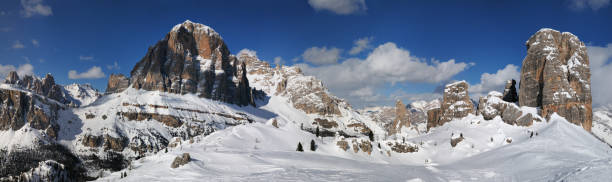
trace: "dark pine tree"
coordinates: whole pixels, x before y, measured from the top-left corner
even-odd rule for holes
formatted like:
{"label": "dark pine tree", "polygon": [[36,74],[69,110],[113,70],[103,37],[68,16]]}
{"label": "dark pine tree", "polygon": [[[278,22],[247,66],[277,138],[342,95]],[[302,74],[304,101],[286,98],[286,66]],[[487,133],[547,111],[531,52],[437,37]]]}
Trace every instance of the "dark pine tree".
{"label": "dark pine tree", "polygon": [[369,140],[373,142],[374,140],[374,136],[372,131],[371,130],[368,134]]}
{"label": "dark pine tree", "polygon": [[320,131],[318,125],[315,132],[315,133],[318,138],[320,135]]}
{"label": "dark pine tree", "polygon": [[316,149],[316,145],[314,140],[311,140],[310,146],[310,150],[313,151],[317,150]]}
{"label": "dark pine tree", "polygon": [[296,151],[303,152],[303,148],[301,144],[301,142],[299,142],[297,147]]}

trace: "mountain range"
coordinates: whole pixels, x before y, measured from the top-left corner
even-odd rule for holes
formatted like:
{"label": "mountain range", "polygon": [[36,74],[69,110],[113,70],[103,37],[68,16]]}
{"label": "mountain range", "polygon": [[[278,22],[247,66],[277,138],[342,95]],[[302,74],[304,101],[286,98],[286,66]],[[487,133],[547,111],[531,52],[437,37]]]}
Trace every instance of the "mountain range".
{"label": "mountain range", "polygon": [[220,34],[210,27],[188,20],[175,26],[138,61],[128,76],[121,74],[111,74],[104,94],[87,85],[57,85],[51,73],[42,78],[34,76],[20,76],[12,71],[0,86],[0,162],[0,181],[117,181],[270,181],[481,181],[602,181],[612,179],[612,107],[593,108],[590,86],[591,74],[585,44],[574,34],[545,28],[538,31],[526,41],[527,55],[524,59],[519,82],[509,79],[503,93],[492,91],[475,103],[470,99],[467,81],[457,81],[445,85],[443,98],[404,104],[399,99],[394,107],[385,106],[355,109],[347,101],[332,94],[321,80],[304,74],[298,66],[273,65],[249,53],[231,54]]}

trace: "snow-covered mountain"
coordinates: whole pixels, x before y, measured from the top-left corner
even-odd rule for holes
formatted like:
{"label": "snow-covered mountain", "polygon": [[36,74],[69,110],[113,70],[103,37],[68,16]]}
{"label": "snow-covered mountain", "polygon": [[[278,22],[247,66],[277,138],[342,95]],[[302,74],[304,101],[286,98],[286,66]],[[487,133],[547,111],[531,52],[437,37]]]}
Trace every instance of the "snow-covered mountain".
{"label": "snow-covered mountain", "polygon": [[56,85],[50,73],[42,79],[30,76],[22,78],[12,72],[0,87],[0,162],[0,181],[61,181],[65,180],[134,181],[292,181],[604,181],[612,179],[612,148],[601,140],[610,142],[612,119],[608,109],[595,110],[591,134],[580,122],[569,121],[558,114],[543,114],[540,107],[523,106],[505,99],[506,93],[491,92],[476,104],[469,97],[467,81],[458,81],[445,86],[443,98],[430,101],[418,101],[405,105],[399,99],[394,107],[374,107],[358,110],[351,107],[346,101],[331,94],[320,80],[312,76],[304,75],[298,67],[278,65],[274,67],[252,54],[231,55],[220,34],[208,26],[188,21],[173,27],[165,37],[153,46],[135,66],[129,77],[119,74],[111,74],[104,96],[88,85]]}

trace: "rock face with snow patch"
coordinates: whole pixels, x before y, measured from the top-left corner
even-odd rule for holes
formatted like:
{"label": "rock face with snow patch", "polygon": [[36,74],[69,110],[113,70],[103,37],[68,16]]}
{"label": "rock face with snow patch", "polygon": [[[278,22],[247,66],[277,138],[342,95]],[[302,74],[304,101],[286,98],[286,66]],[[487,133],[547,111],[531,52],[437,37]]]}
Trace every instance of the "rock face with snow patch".
{"label": "rock face with snow patch", "polygon": [[64,108],[55,102],[39,96],[16,90],[0,89],[0,102],[2,102],[2,106],[0,108],[0,130],[19,130],[26,124],[35,129],[41,130],[45,133],[52,139],[56,139],[59,127],[56,122],[59,109]]}
{"label": "rock face with snow patch", "polygon": [[[237,58],[231,55],[229,50],[220,35],[211,28],[207,26],[189,21],[176,25],[164,38],[148,50],[146,55],[138,62],[131,72],[130,84],[133,88],[182,94],[193,93],[205,98],[241,105],[254,105],[254,101],[246,74],[246,67],[244,62],[240,62]],[[119,91],[125,89],[125,81],[120,76],[116,76],[109,81],[109,91]]]}
{"label": "rock face with snow patch", "polygon": [[400,133],[402,128],[405,127],[407,128],[410,127],[410,114],[407,110],[405,105],[401,102],[403,101],[398,100],[396,103],[396,109],[395,118],[392,124],[389,129],[389,135],[393,135],[397,133]]}
{"label": "rock face with snow patch", "polygon": [[275,68],[273,68],[267,63],[251,55],[246,54],[237,55],[242,62],[246,62],[249,76],[254,80],[250,80],[268,94],[288,97],[294,107],[303,111],[309,114],[317,114],[322,116],[341,115],[340,111],[340,107],[350,107],[344,101],[330,94],[321,81],[311,76],[304,76],[300,68],[296,67],[284,67],[280,65]]}
{"label": "rock face with snow patch", "polygon": [[523,62],[521,72],[520,93],[519,106],[541,107],[541,115],[548,118],[555,112],[564,117],[569,121],[575,124],[580,125],[587,131],[591,131],[592,121],[592,101],[590,85],[590,74],[589,61],[585,45],[574,35],[568,32],[561,32],[550,29],[541,29],[526,42],[528,53]]}
{"label": "rock face with snow patch", "polygon": [[474,113],[474,106],[471,101],[468,92],[468,83],[464,81],[459,81],[454,83],[448,84],[446,85],[444,90],[443,101],[439,110],[439,114],[434,111],[427,113],[432,115],[428,120],[428,128],[444,125],[443,124],[457,118],[462,118],[466,116],[471,113]]}

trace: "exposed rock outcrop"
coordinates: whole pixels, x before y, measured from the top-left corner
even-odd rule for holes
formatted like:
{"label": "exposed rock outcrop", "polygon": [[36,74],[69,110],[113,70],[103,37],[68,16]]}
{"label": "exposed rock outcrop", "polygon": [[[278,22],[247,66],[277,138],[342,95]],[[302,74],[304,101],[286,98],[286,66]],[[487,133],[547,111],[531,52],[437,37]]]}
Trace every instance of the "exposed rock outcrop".
{"label": "exposed rock outcrop", "polygon": [[129,82],[129,78],[122,74],[111,74],[109,78],[106,90],[106,93],[116,93],[121,92],[128,88],[130,83]]}
{"label": "exposed rock outcrop", "polygon": [[0,101],[2,104],[0,108],[0,130],[6,130],[10,129],[14,130],[18,130],[26,124],[35,129],[45,130],[45,133],[50,134],[50,138],[56,138],[57,131],[59,130],[59,126],[56,121],[58,116],[58,110],[64,107],[54,102],[48,100],[37,95],[32,95],[25,92],[16,90],[0,89]]}
{"label": "exposed rock outcrop", "polygon": [[505,86],[504,92],[503,95],[503,99],[504,101],[514,103],[518,101],[519,99],[518,94],[516,90],[516,82],[513,78],[512,80],[508,80]]}
{"label": "exposed rock outcrop", "polygon": [[188,163],[191,160],[190,155],[189,153],[183,153],[181,156],[177,156],[174,160],[171,165],[171,168],[177,168]]}
{"label": "exposed rock outcrop", "polygon": [[529,126],[534,123],[532,122],[541,121],[540,117],[532,115],[531,113],[525,113],[514,103],[509,102],[502,100],[502,94],[496,91],[491,91],[488,95],[479,99],[478,111],[477,112],[482,115],[485,120],[490,120],[496,117],[496,116],[500,116],[505,123],[513,125],[514,124],[521,126]]}
{"label": "exposed rock outcrop", "polygon": [[569,121],[575,124],[580,125],[586,130],[590,131],[592,123],[592,101],[590,83],[590,74],[589,61],[585,45],[574,35],[568,32],[561,32],[550,29],[541,29],[526,42],[528,53],[523,62],[521,72],[521,76],[519,102],[520,106],[541,107],[541,115],[548,118],[555,112],[564,117]]}
{"label": "exposed rock outcrop", "polygon": [[[131,77],[128,83],[134,88],[155,91],[160,91],[180,94],[193,93],[205,98],[241,105],[255,105],[251,87],[246,76],[246,65],[231,54],[221,36],[210,27],[188,21],[177,25],[161,40],[154,46],[149,48],[146,54],[135,66],[130,73]],[[111,92],[117,92],[125,89],[126,81],[123,75],[111,75],[107,89]]]}
{"label": "exposed rock outcrop", "polygon": [[341,115],[340,107],[351,107],[341,99],[330,94],[321,81],[312,76],[305,76],[300,68],[296,67],[289,67],[279,65],[273,69],[267,62],[259,60],[255,55],[243,54],[237,55],[239,60],[246,63],[248,73],[253,76],[251,81],[259,86],[266,94],[284,96],[288,97],[294,107],[309,114],[317,114],[322,116],[333,115]]}
{"label": "exposed rock outcrop", "polygon": [[390,126],[388,135],[393,135],[397,133],[401,133],[401,129],[404,127],[409,128],[410,126],[410,112],[407,111],[406,106],[401,102],[403,101],[398,100],[397,102],[396,100],[395,114],[395,118],[393,122]]}
{"label": "exposed rock outcrop", "polygon": [[434,110],[428,113],[428,128],[444,125],[443,124],[457,118],[462,118],[466,116],[471,113],[474,113],[474,106],[469,96],[468,91],[468,83],[464,81],[460,81],[452,83],[446,85],[444,90],[443,101],[439,110],[439,111]]}

